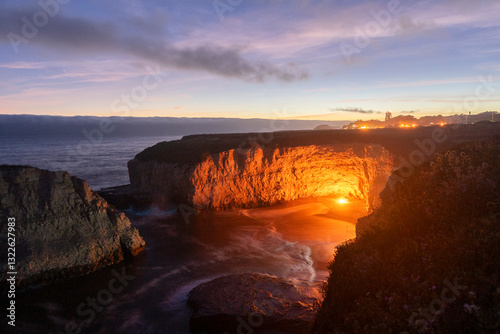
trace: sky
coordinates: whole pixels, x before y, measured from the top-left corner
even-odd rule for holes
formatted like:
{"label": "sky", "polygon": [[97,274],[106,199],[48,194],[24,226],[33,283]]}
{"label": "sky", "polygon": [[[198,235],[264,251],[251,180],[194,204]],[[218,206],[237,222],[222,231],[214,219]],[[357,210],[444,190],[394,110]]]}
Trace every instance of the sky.
{"label": "sky", "polygon": [[158,0],[46,0],[34,1],[0,0],[0,114],[123,116],[218,117],[342,120],[383,119],[385,112],[421,116],[439,114],[445,115],[500,110],[500,2],[491,0],[373,0],[369,1],[347,0],[316,1],[312,0]]}

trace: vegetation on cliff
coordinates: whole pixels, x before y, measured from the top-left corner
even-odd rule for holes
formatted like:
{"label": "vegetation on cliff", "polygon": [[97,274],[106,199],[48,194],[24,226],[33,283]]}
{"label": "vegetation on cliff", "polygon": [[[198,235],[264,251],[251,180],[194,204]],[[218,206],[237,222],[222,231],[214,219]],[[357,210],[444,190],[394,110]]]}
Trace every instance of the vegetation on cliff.
{"label": "vegetation on cliff", "polygon": [[382,206],[371,218],[373,226],[352,243],[339,247],[335,258],[329,267],[331,273],[325,288],[325,298],[319,312],[313,329],[315,333],[500,333],[500,140],[461,144],[444,154],[438,154],[433,161],[425,164],[419,168],[408,178],[389,187],[382,194]]}

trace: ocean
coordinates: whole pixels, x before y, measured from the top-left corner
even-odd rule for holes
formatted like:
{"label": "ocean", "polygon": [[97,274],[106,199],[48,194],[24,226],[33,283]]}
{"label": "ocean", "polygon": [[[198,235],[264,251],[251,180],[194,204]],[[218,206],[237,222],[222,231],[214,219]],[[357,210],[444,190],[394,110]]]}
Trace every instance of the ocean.
{"label": "ocean", "polygon": [[127,162],[144,149],[159,142],[179,139],[183,136],[158,136],[150,137],[146,136],[126,137],[104,137],[101,143],[92,143],[79,133],[72,137],[64,136],[4,136],[0,135],[0,164],[27,165],[53,171],[63,170],[68,172],[72,175],[86,180],[94,191],[113,186],[129,184]]}
{"label": "ocean", "polygon": [[129,184],[127,162],[143,150],[159,142],[175,140],[191,134],[228,133],[264,132],[290,130],[311,130],[324,122],[338,128],[349,121],[314,121],[279,119],[272,120],[258,119],[233,119],[146,117],[142,118],[124,117],[96,117],[80,116],[70,117],[23,115],[0,115],[0,164],[28,165],[53,171],[64,170],[87,181],[93,190],[97,190],[108,187]]}
{"label": "ocean", "polygon": [[[146,250],[132,261],[118,264],[88,275],[57,282],[18,293],[16,301],[18,308],[17,329],[24,333],[67,333],[67,325],[74,325],[84,333],[190,333],[189,320],[191,311],[186,303],[189,291],[197,285],[223,275],[254,272],[284,277],[311,288],[312,293],[320,294],[322,284],[328,276],[327,263],[332,260],[336,245],[355,236],[355,218],[364,215],[364,203],[353,203],[348,207],[338,205],[335,199],[327,198],[299,200],[270,207],[242,210],[236,209],[228,211],[193,215],[188,225],[176,212],[163,212],[154,208],[141,212],[126,210],[127,215],[146,241]],[[64,170],[87,181],[94,190],[128,183],[127,162],[144,149],[159,142],[178,139],[182,136],[141,136],[104,138],[101,143],[89,146],[79,134],[72,136],[0,136],[0,164],[28,165],[51,170]],[[133,278],[122,292],[114,296],[112,301],[100,310],[83,316],[77,312],[79,306],[86,304],[89,297],[98,296],[113,277],[113,270],[120,272],[124,270]],[[235,329],[228,329],[227,333],[237,333]]]}

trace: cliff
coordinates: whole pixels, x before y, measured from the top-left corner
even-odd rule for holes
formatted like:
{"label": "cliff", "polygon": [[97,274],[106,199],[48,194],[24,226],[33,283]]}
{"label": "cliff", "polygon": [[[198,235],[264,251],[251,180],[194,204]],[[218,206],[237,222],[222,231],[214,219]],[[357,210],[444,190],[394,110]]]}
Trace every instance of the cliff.
{"label": "cliff", "polygon": [[141,193],[150,192],[157,198],[165,197],[179,202],[188,203],[199,209],[225,209],[233,207],[257,207],[302,198],[326,196],[337,196],[364,200],[368,209],[378,205],[378,195],[385,185],[393,166],[393,156],[380,145],[370,145],[358,144],[346,145],[338,144],[326,146],[266,147],[255,145],[246,149],[232,149],[212,154],[206,154],[201,162],[191,163],[175,163],[159,161],[142,161],[137,157],[128,164],[132,188]]}
{"label": "cliff", "polygon": [[[364,200],[369,210],[379,205],[379,194],[385,186],[392,169],[401,168],[403,178],[416,167],[433,158],[434,153],[441,152],[459,142],[481,139],[497,135],[500,130],[500,122],[490,124],[456,125],[441,127],[421,127],[406,129],[394,128],[363,130],[287,131],[267,133],[218,134],[185,136],[180,140],[159,143],[143,151],[128,163],[131,189],[112,189],[101,193],[109,200],[124,206],[152,202],[160,206],[168,201],[190,205],[199,209],[222,209],[234,207],[256,207],[300,198],[318,196],[343,196]],[[130,199],[124,200],[123,192]]]}
{"label": "cliff", "polygon": [[[2,219],[0,223],[2,253],[7,255],[7,217],[15,217],[16,264],[18,284],[23,287],[40,283],[47,280],[85,274],[120,261],[129,256],[135,256],[144,249],[145,242],[136,229],[131,227],[130,222],[126,216],[112,207],[102,198],[90,189],[89,185],[83,180],[71,176],[65,172],[52,172],[31,167],[1,165],[0,170],[0,215]],[[2,265],[2,279],[5,283],[6,266],[5,261]]]}
{"label": "cliff", "polygon": [[436,154],[433,161],[423,164],[411,175],[399,182],[387,187],[382,193],[382,204],[369,218],[360,220],[365,224],[354,241],[338,247],[334,260],[329,266],[330,274],[325,290],[325,296],[316,318],[313,333],[498,333],[500,320],[500,138],[497,139],[461,144],[443,154]]}

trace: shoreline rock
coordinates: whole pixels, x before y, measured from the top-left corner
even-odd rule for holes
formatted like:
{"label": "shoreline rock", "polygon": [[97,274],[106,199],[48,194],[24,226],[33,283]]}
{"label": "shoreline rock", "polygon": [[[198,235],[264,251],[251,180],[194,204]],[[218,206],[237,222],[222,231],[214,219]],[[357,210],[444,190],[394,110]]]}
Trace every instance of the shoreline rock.
{"label": "shoreline rock", "polygon": [[106,188],[102,189],[96,192],[106,200],[106,201],[120,210],[125,210],[130,208],[139,209],[145,209],[149,207],[153,201],[148,194],[144,194],[136,192],[132,189],[131,184]]}
{"label": "shoreline rock", "polygon": [[285,279],[267,275],[253,273],[223,276],[197,286],[189,294],[188,305],[194,310],[189,323],[195,332],[212,333],[236,332],[261,333],[268,331],[283,331],[289,333],[306,333],[312,323],[319,304],[319,296],[307,288],[300,287]]}
{"label": "shoreline rock", "polygon": [[[144,250],[145,244],[137,229],[133,228],[124,213],[118,211],[92,190],[84,180],[71,176],[66,172],[53,172],[32,167],[1,165],[0,170],[0,216],[15,218],[17,284],[22,288],[61,278],[83,275],[134,256]],[[0,221],[0,230],[4,239],[7,235],[7,218]],[[3,282],[7,272],[6,260],[3,259],[1,276]],[[7,251],[7,240],[2,240],[2,253]]]}

